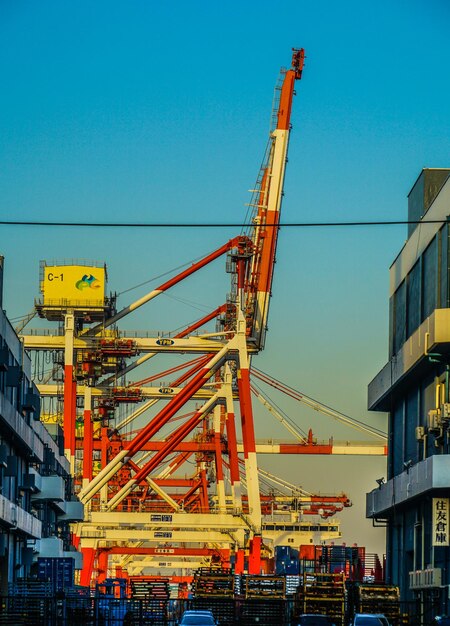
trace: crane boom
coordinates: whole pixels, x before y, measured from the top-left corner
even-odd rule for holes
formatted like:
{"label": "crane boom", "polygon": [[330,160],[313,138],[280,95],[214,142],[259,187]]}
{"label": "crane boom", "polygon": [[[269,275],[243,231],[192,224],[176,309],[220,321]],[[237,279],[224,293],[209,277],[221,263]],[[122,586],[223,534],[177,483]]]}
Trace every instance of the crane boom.
{"label": "crane boom", "polygon": [[264,344],[275,259],[284,181],[290,130],[290,121],[295,82],[301,78],[305,55],[303,49],[293,49],[292,68],[282,72],[281,83],[277,87],[273,112],[274,126],[271,130],[266,158],[260,172],[252,200],[254,211],[252,217],[252,238],[254,254],[250,266],[250,274],[248,278],[246,303],[248,331],[258,348],[262,349]]}

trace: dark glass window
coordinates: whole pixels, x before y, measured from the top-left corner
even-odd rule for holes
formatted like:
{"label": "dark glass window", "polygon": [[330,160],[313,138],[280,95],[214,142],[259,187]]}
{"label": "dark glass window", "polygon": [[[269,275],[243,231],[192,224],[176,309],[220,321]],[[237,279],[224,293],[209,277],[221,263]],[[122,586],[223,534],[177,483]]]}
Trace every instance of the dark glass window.
{"label": "dark glass window", "polygon": [[391,446],[391,458],[393,477],[403,472],[404,447],[404,440],[403,436],[404,432],[404,403],[401,399],[396,405],[392,414],[391,415],[391,431],[392,435]]}
{"label": "dark glass window", "polygon": [[390,572],[392,580],[398,581],[399,576],[399,568],[400,558],[396,557],[401,554],[400,532],[399,531],[401,526],[392,524],[388,526],[388,539],[389,553],[397,556],[390,559]]}
{"label": "dark glass window", "polygon": [[404,549],[407,551],[414,551],[414,526],[416,519],[416,509],[410,509],[404,512],[404,525],[405,523],[404,532]]}
{"label": "dark glass window", "polygon": [[437,259],[437,238],[435,237],[423,254],[422,259],[422,321],[426,319],[433,312],[437,305],[437,278],[438,274],[437,270],[438,266]]}
{"label": "dark glass window", "polygon": [[421,305],[420,298],[421,292],[420,287],[421,283],[420,279],[421,275],[420,270],[420,260],[414,266],[408,275],[407,280],[407,338],[420,326],[420,313]]}
{"label": "dark glass window", "polygon": [[439,308],[448,308],[449,304],[448,293],[449,257],[448,258],[449,247],[448,243],[449,231],[448,224],[445,224],[440,233],[440,240],[441,244],[440,255],[440,289]]}
{"label": "dark glass window", "polygon": [[418,389],[413,389],[408,395],[406,400],[405,429],[405,446],[404,461],[412,460],[415,464],[418,460],[417,455],[417,443],[415,435],[415,430],[419,423],[419,415],[418,411],[419,407],[419,393]]}
{"label": "dark glass window", "polygon": [[414,549],[416,557],[416,569],[424,569],[424,565],[422,563],[422,535],[423,531],[422,514],[422,510],[423,504],[419,504],[417,511],[417,521],[415,522],[414,533],[415,533],[414,540]]}
{"label": "dark glass window", "polygon": [[389,359],[391,359],[394,353],[394,300],[394,296],[389,297]]}
{"label": "dark glass window", "polygon": [[394,332],[393,349],[394,354],[398,352],[406,339],[406,296],[405,281],[400,285],[394,295]]}

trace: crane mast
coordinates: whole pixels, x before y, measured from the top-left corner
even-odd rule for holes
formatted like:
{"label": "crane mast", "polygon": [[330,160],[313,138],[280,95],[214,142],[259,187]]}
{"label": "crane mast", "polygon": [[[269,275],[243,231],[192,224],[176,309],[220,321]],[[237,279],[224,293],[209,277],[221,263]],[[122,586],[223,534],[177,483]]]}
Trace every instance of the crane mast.
{"label": "crane mast", "polygon": [[252,197],[251,237],[253,244],[253,255],[247,280],[247,295],[246,308],[248,333],[259,350],[264,346],[276,251],[288,148],[291,125],[290,121],[295,82],[301,79],[305,56],[304,49],[293,49],[292,66],[288,71],[282,70],[279,83],[276,88],[272,119],[273,119],[266,156]]}

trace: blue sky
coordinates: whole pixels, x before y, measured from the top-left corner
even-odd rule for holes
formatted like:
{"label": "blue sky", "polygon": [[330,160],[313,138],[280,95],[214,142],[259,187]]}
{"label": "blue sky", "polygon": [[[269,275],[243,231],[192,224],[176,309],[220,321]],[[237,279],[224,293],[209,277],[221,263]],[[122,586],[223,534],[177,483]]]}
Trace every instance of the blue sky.
{"label": "blue sky", "polygon": [[[3,0],[0,5],[0,69],[3,95],[0,101],[0,210],[2,219],[88,221],[242,221],[258,171],[268,133],[273,90],[280,66],[290,64],[291,47],[305,47],[307,56],[303,78],[297,85],[283,212],[285,222],[406,219],[406,196],[422,167],[448,167],[450,125],[448,68],[450,7],[444,0],[313,2],[201,2],[106,1],[88,2]],[[266,348],[256,364],[306,393],[356,417],[383,424],[383,417],[366,414],[366,385],[387,360],[388,268],[406,238],[406,226],[337,230],[281,230]],[[39,259],[86,258],[107,262],[111,289],[120,292],[213,250],[236,232],[232,229],[138,231],[1,227],[1,252],[6,256],[5,307],[11,318],[28,312],[38,294]],[[162,298],[125,322],[128,328],[170,329],[197,318],[200,307],[213,308],[222,302],[229,283],[221,261],[173,291],[188,303]],[[344,519],[356,536],[360,530],[354,516],[363,510],[363,494],[384,471],[384,460],[361,461],[357,480],[350,462],[341,459],[295,460],[300,483],[307,489],[348,491],[358,504]],[[353,436],[316,414],[309,415],[300,407],[289,407],[321,437]],[[292,460],[264,459],[267,468],[283,471]],[[144,287],[121,297],[121,306],[146,292]],[[262,430],[272,433],[263,416]]]}

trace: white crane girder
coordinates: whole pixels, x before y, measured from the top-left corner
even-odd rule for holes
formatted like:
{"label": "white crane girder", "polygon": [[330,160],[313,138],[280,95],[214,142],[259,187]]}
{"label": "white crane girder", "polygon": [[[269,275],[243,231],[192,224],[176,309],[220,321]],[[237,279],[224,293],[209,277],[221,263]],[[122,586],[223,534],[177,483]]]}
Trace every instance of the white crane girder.
{"label": "white crane girder", "polygon": [[[182,389],[181,387],[160,386],[156,387],[139,387],[143,397],[148,398],[168,399],[178,394]],[[54,397],[62,394],[62,388],[58,385],[52,384],[38,385],[37,386],[41,396]],[[201,389],[192,396],[193,399],[207,399],[212,397],[216,391],[214,388],[207,389]],[[111,388],[106,388],[92,387],[91,390],[92,397],[110,396]],[[77,389],[77,395],[83,395],[85,387],[78,384]],[[130,403],[133,403],[133,398],[130,397]],[[129,387],[133,387],[132,382]]]}
{"label": "white crane girder", "polygon": [[[155,545],[163,544],[168,541],[172,543],[199,543],[202,547],[205,543],[218,544],[224,547],[229,547],[237,543],[243,544],[244,535],[244,531],[239,531],[235,537],[227,533],[223,533],[213,530],[198,529],[199,531],[191,530],[155,531],[119,528],[95,528],[82,526],[80,547],[87,547],[98,548],[100,543],[102,547],[109,547],[103,544],[111,543],[114,546],[121,542],[129,542],[134,540],[138,540],[147,544]],[[171,536],[161,537],[161,532]]]}
{"label": "white crane girder", "polygon": [[211,562],[210,560],[200,561],[199,560],[190,562],[182,561],[167,561],[163,560],[157,561],[147,561],[141,562],[133,560],[126,565],[127,572],[130,576],[139,575],[140,572],[147,568],[156,569],[185,570],[196,570],[202,567],[209,567]]}
{"label": "white crane girder", "polygon": [[224,513],[214,514],[182,513],[171,513],[155,514],[140,512],[121,512],[114,511],[110,512],[90,512],[90,520],[93,525],[105,527],[145,527],[148,531],[171,530],[175,528],[180,529],[202,529],[206,530],[213,528],[217,530],[232,531],[236,531],[242,529],[248,530],[249,526],[243,517]]}
{"label": "white crane girder", "polygon": [[[216,340],[209,338],[202,338],[198,336],[180,338],[152,337],[154,338],[133,337],[134,346],[138,353],[144,353],[149,352],[156,353],[215,353],[220,351],[228,341],[224,340]],[[63,350],[65,346],[65,338],[61,335],[21,335],[26,350]],[[87,336],[79,336],[74,338],[74,350],[93,351],[100,348],[98,338]]]}

